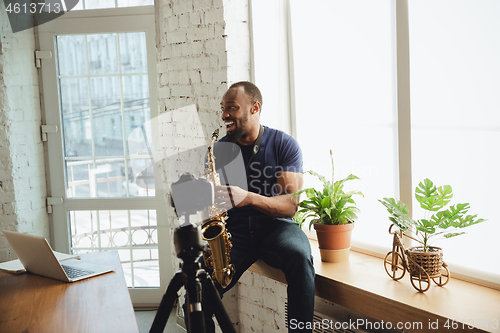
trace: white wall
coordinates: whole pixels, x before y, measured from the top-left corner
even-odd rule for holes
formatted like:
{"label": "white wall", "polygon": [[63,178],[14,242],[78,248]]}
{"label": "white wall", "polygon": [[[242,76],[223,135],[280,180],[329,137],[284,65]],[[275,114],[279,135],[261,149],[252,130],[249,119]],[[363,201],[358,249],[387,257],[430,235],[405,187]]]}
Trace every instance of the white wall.
{"label": "white wall", "polygon": [[[166,204],[170,206],[169,185],[178,179],[182,172],[191,172],[198,176],[202,175],[204,155],[212,134],[217,127],[221,129],[221,136],[225,135],[220,116],[216,113],[220,108],[220,101],[228,86],[229,81],[245,80],[249,79],[249,61],[236,57],[230,64],[227,43],[232,43],[236,49],[249,49],[248,26],[233,15],[230,25],[243,32],[237,34],[245,38],[229,37],[226,27],[224,4],[222,0],[197,0],[193,1],[176,0],[168,2],[156,2],[157,65],[158,81],[159,108],[162,142],[171,143],[170,147],[163,147],[166,158],[161,165],[167,190]],[[238,317],[236,294],[237,287],[224,297],[227,311],[236,325]],[[172,236],[174,228],[181,225],[171,207],[168,211],[168,223]],[[172,244],[171,253],[176,271],[179,264]],[[195,104],[197,112],[194,118],[189,113],[189,106]],[[200,142],[200,136],[205,145],[194,150],[193,142]],[[201,134],[198,128],[196,122],[201,123]]]}
{"label": "white wall", "polygon": [[[0,230],[5,229],[39,235],[49,238],[49,221],[46,211],[46,186],[43,147],[40,130],[41,122],[41,114],[37,71],[34,60],[35,40],[33,28],[21,32],[13,33],[2,1],[0,13],[0,142]],[[0,262],[15,258],[15,254],[11,250],[5,238],[0,233]]]}
{"label": "white wall", "polygon": [[[171,131],[162,131],[162,135],[170,137],[163,142],[170,142],[172,146],[163,148],[171,152],[166,154],[177,158],[168,158],[162,167],[167,186],[178,179],[182,172],[191,171],[202,172],[205,147],[187,154],[177,154],[199,139],[196,129],[191,123],[192,132],[186,131],[187,111],[177,109],[195,104],[207,144],[214,129],[221,128],[221,136],[225,134],[220,117],[216,112],[220,107],[220,101],[229,84],[239,81],[250,79],[250,40],[248,2],[239,0],[176,0],[168,2],[156,2],[158,64],[159,110],[165,127]],[[286,285],[247,271],[233,289],[224,296],[223,302],[236,328],[241,332],[263,332],[284,331],[285,313]],[[169,212],[169,223],[172,232],[180,224],[172,208]],[[179,262],[172,247],[172,256],[177,270]],[[192,165],[193,161],[198,161],[198,168]],[[166,203],[171,202],[167,194]]]}
{"label": "white wall", "polygon": [[239,312],[239,332],[264,332],[268,333],[275,332],[287,332],[285,325],[286,321],[285,312],[285,304],[287,299],[286,292],[287,285],[254,272],[247,271],[241,278],[238,283],[237,305]]}

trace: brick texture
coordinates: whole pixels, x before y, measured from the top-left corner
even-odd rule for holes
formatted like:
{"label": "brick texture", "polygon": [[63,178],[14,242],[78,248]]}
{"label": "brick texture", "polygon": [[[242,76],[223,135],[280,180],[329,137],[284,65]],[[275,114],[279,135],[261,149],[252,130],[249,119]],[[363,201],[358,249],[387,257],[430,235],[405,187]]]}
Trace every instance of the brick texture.
{"label": "brick texture", "polygon": [[[0,11],[0,142],[0,230],[5,229],[41,235],[49,238],[49,227],[48,216],[45,209],[46,185],[43,152],[43,147],[40,136],[41,116],[38,83],[38,76],[34,61],[35,41],[33,28],[13,34],[4,8]],[[1,233],[0,238],[0,262],[16,258],[14,253]]]}
{"label": "brick texture", "polygon": [[[234,48],[249,50],[247,1],[238,1],[244,8],[238,12],[226,9],[228,0],[172,0],[156,2],[157,65],[159,104],[159,117],[164,125],[160,130],[163,143],[171,142],[174,147],[163,147],[164,151],[169,151],[166,163],[161,163],[165,183],[167,187],[166,204],[170,203],[169,184],[177,180],[182,172],[190,172],[198,176],[203,175],[203,162],[207,146],[214,130],[220,128],[222,137],[225,133],[220,117],[216,112],[220,107],[220,101],[229,84],[241,80],[248,80],[250,76],[249,60],[243,61],[243,65],[227,60],[234,51],[227,48],[229,37]],[[224,302],[231,318],[238,328],[238,307],[237,287],[224,296]],[[173,210],[169,208],[168,215],[171,234],[180,223]],[[171,248],[175,271],[179,264],[172,244]],[[200,143],[200,139],[203,144],[195,148],[193,142]],[[193,109],[197,112],[194,119],[190,113]],[[229,69],[238,67],[238,72],[234,75],[236,71]],[[231,27],[237,26],[239,21],[239,30]]]}
{"label": "brick texture", "polygon": [[[167,189],[166,204],[170,206],[170,184],[178,179],[183,172],[190,172],[198,176],[203,175],[203,160],[209,138],[214,129],[222,126],[213,108],[214,100],[219,99],[218,92],[227,89],[227,67],[219,65],[227,63],[218,59],[226,57],[225,40],[223,35],[224,27],[223,8],[214,6],[211,0],[196,1],[175,0],[156,3],[156,23],[158,92],[159,100],[158,120],[163,162],[159,162]],[[178,219],[173,209],[169,207],[167,211],[171,235],[184,219]],[[181,263],[175,254],[174,244],[170,244],[175,272]],[[214,72],[219,72],[218,81],[214,81]],[[201,138],[201,147],[194,147],[193,142],[200,143]],[[201,126],[190,127],[194,122]],[[225,301],[230,298],[235,301],[235,297],[225,297]],[[194,109],[196,115],[191,115]]]}
{"label": "brick texture", "polygon": [[240,333],[247,332],[287,332],[285,325],[286,320],[285,317],[286,285],[282,283],[247,270],[243,275],[238,282],[238,290],[239,330]]}

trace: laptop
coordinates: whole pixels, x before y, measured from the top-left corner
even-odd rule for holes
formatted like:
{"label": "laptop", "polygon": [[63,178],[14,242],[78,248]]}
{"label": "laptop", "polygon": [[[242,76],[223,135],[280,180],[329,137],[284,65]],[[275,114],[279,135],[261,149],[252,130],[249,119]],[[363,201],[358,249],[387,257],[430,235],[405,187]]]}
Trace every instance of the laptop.
{"label": "laptop", "polygon": [[28,272],[39,275],[67,282],[73,282],[109,272],[114,271],[115,267],[95,264],[76,259],[69,259],[60,262],[55,255],[47,240],[43,237],[3,230],[2,231],[23,265]]}

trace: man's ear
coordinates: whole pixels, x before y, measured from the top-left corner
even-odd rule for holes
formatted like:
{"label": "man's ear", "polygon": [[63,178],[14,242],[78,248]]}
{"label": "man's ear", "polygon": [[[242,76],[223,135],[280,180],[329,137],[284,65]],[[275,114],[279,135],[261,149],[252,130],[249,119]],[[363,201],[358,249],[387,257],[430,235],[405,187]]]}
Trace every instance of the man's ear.
{"label": "man's ear", "polygon": [[258,102],[255,102],[253,105],[252,110],[252,114],[254,114],[260,112],[261,106],[262,105]]}

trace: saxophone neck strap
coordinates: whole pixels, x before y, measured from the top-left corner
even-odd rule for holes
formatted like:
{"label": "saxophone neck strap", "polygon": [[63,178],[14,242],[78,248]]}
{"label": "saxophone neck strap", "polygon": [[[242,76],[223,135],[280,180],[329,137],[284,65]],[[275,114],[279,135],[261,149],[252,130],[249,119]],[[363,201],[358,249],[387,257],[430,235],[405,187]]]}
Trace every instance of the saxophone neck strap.
{"label": "saxophone neck strap", "polygon": [[246,166],[245,167],[245,173],[253,158],[257,153],[259,150],[263,135],[264,129],[263,125],[260,125],[259,135],[258,136],[253,145],[252,154]]}
{"label": "saxophone neck strap", "polygon": [[252,149],[253,155],[257,154],[257,153],[259,150],[263,135],[264,130],[264,126],[262,125],[260,125],[259,133],[257,138],[253,145],[253,151]]}

